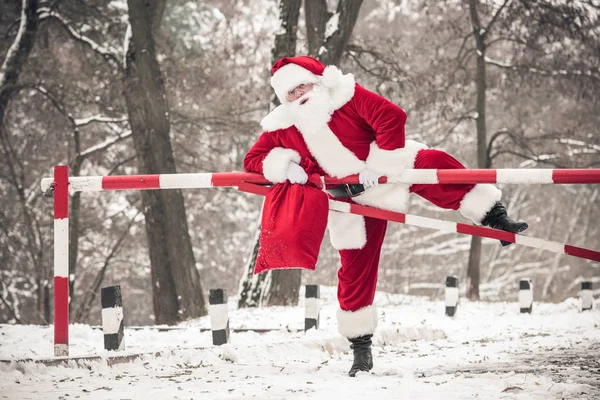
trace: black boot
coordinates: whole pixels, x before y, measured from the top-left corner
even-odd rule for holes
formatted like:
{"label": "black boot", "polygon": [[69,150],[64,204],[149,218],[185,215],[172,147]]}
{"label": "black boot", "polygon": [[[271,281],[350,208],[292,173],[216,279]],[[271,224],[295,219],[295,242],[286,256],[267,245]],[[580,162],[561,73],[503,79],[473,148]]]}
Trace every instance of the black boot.
{"label": "black boot", "polygon": [[349,372],[349,377],[355,377],[358,371],[365,371],[367,372],[373,368],[373,361],[372,357],[371,348],[372,340],[371,342],[372,335],[365,335],[359,337],[353,338],[349,338],[351,344],[350,346],[354,353],[354,359],[353,364]]}
{"label": "black boot", "polygon": [[[499,202],[496,202],[495,204],[485,216],[481,223],[482,225],[514,233],[519,233],[525,230],[529,227],[527,223],[523,222],[518,222],[513,220],[507,216],[506,208]],[[510,242],[500,240],[502,246],[507,246],[511,244]]]}

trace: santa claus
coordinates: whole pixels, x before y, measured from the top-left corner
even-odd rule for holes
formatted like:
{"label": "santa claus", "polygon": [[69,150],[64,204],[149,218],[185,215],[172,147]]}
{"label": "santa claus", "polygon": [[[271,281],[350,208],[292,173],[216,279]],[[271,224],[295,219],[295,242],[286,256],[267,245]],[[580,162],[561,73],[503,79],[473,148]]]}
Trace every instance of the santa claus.
{"label": "santa claus", "polygon": [[[281,103],[260,122],[264,132],[245,157],[244,166],[247,171],[261,173],[270,181],[276,183],[288,181],[297,184],[306,184],[308,177],[302,166],[308,159],[320,174],[339,178],[358,173],[361,186],[342,186],[330,189],[331,195],[364,205],[401,212],[405,212],[409,193],[415,193],[441,208],[457,210],[475,223],[516,233],[523,231],[528,227],[527,223],[511,221],[500,201],[501,191],[491,184],[378,184],[378,178],[384,175],[390,180],[405,169],[464,169],[463,165],[450,155],[440,150],[429,149],[426,145],[405,138],[406,113],[397,105],[357,84],[352,74],[344,74],[335,66],[325,66],[313,57],[301,56],[280,59],[273,65],[271,84]],[[369,371],[373,366],[371,351],[371,338],[377,326],[378,316],[373,301],[376,288],[380,252],[386,229],[386,221],[351,214],[329,211],[328,226],[332,246],[340,251],[341,267],[338,272],[338,297],[340,309],[337,315],[340,333],[349,339],[354,353],[354,361],[349,373],[352,377],[359,371]]]}

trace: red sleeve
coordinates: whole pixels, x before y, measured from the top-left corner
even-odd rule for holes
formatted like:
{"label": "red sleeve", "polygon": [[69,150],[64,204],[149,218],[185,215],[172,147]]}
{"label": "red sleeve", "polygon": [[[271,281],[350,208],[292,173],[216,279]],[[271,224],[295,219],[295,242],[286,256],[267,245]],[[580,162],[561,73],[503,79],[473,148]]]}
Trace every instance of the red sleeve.
{"label": "red sleeve", "polygon": [[263,173],[263,167],[262,165],[265,158],[271,150],[277,146],[273,136],[272,132],[263,132],[255,144],[253,145],[244,158],[243,165],[246,172]]}
{"label": "red sleeve", "polygon": [[364,88],[357,84],[355,87],[355,93],[352,99],[357,113],[369,124],[375,133],[377,146],[383,150],[392,150],[405,147],[405,123],[407,119],[407,114],[401,108],[390,101]]}
{"label": "red sleeve", "polygon": [[280,141],[274,132],[264,132],[259,138],[246,155],[243,162],[244,168],[247,172],[253,172],[263,174],[267,180],[275,183],[284,182],[287,178],[287,170],[290,162],[294,162],[300,164],[301,159],[299,153],[295,150],[282,147]]}

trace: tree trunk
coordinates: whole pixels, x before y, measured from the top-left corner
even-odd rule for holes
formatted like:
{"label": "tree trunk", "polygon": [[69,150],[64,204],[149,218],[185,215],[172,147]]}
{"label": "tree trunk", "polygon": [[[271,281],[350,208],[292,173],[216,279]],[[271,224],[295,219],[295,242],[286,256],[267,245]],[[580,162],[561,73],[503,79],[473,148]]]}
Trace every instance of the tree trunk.
{"label": "tree trunk", "polygon": [[[279,292],[271,296],[266,294],[270,287],[269,283],[273,278],[270,271],[255,275],[253,273],[259,248],[260,232],[254,241],[253,251],[239,285],[239,292],[238,307],[258,307],[264,305],[289,305],[287,298],[295,297],[296,301],[291,304],[296,305],[300,286],[288,294]],[[272,50],[272,57],[273,63],[280,58],[294,56],[297,38],[297,30],[301,0],[280,0],[278,5],[281,30],[275,36],[274,46]],[[293,281],[301,281],[301,270],[289,270],[282,274],[277,274],[276,279],[287,279]],[[278,106],[279,102],[274,92],[271,97],[269,109],[271,110]],[[263,303],[263,299],[269,299],[270,302]],[[284,285],[276,284],[279,289]]]}
{"label": "tree trunk", "polygon": [[[485,54],[486,50],[485,37],[485,33],[482,29],[477,9],[477,0],[469,0],[469,8],[473,33],[476,43],[477,52],[476,65],[476,108],[477,116],[476,120],[477,138],[477,164],[478,168],[487,168],[486,112],[486,71]],[[467,273],[467,297],[472,300],[479,300],[480,268],[482,242],[480,237],[473,236],[471,242]]]}
{"label": "tree trunk", "polygon": [[[176,173],[175,164],[170,139],[170,125],[168,117],[168,105],[159,66],[156,57],[152,28],[158,26],[157,20],[164,8],[164,1],[128,0],[131,35],[127,50],[124,92],[140,174]],[[150,256],[155,320],[156,324],[173,324],[184,319],[206,315],[204,297],[192,249],[182,194],[179,190],[142,191],[143,210],[145,217],[148,245]]]}
{"label": "tree trunk", "polygon": [[[309,49],[316,50],[317,58],[325,65],[339,65],[348,42],[358,17],[363,0],[339,0],[336,13],[332,14],[327,11],[326,4],[323,10],[324,1],[314,1],[307,0],[304,7],[311,8],[315,8],[321,11],[313,10],[307,12],[307,17],[311,17],[310,36],[307,32],[307,39],[320,40],[320,42],[309,43]],[[338,28],[327,36],[326,30],[327,22],[332,18],[338,18],[337,24],[331,24]],[[315,17],[316,13],[321,13],[322,17]],[[309,21],[307,18],[307,30],[309,29]],[[326,14],[327,19],[323,18]]]}
{"label": "tree trunk", "polygon": [[[340,0],[337,9],[339,16],[338,29],[332,33],[329,37],[325,37],[326,23],[333,14],[328,11],[326,1],[322,0],[306,0],[305,5],[305,11],[309,54],[316,57],[326,65],[338,65],[357,19],[362,2],[362,0]],[[297,305],[299,296],[302,269],[290,269],[278,270],[261,274],[253,277],[252,272],[256,261],[255,258],[258,251],[258,243],[254,243],[256,251],[246,267],[246,272],[240,283],[240,292],[239,307],[247,307],[265,305]],[[283,57],[295,56],[295,52],[300,2],[293,0],[280,0],[279,5],[280,15],[281,33],[276,35],[274,47],[272,53],[274,62]],[[274,94],[271,103],[271,109],[279,104]],[[262,291],[260,297],[252,291]],[[257,304],[256,299],[260,299]]]}
{"label": "tree trunk", "polygon": [[[0,141],[5,152],[5,158],[9,163],[11,158],[17,156],[12,150],[5,127],[4,120],[10,100],[16,92],[20,73],[24,68],[34,44],[38,26],[38,0],[21,0],[21,8],[20,23],[15,40],[10,47],[0,68]],[[36,249],[35,233],[33,231],[33,216],[30,215],[25,201],[23,185],[14,180],[27,225],[27,238],[33,263],[37,272],[35,280],[37,285],[36,296],[36,307],[42,323],[49,323],[49,297],[45,294],[48,290],[47,277],[47,270],[41,257],[37,257],[36,254],[41,255],[41,248]],[[12,169],[12,175],[17,178],[16,170]]]}

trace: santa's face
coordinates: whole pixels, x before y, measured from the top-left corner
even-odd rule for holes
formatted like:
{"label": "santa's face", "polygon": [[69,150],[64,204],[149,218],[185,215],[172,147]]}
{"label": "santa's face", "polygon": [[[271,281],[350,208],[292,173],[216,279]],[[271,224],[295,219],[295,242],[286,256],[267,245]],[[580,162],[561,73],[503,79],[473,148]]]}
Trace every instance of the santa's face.
{"label": "santa's face", "polygon": [[[293,102],[297,100],[303,96],[305,94],[313,89],[314,84],[312,83],[304,83],[297,86],[291,90],[287,92],[286,100],[289,102]],[[305,98],[304,103],[306,100]]]}

